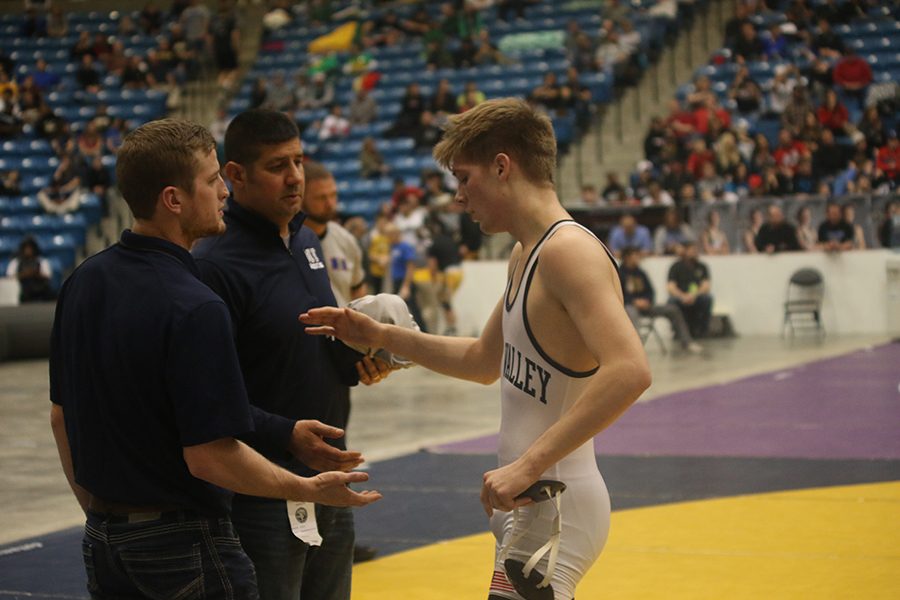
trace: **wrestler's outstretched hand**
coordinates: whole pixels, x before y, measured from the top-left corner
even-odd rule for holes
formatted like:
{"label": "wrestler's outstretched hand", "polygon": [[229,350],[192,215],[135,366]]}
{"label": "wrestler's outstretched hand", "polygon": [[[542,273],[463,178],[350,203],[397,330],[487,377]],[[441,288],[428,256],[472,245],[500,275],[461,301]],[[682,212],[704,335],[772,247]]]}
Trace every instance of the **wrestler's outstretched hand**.
{"label": "wrestler's outstretched hand", "polygon": [[384,345],[381,343],[384,326],[363,313],[346,308],[323,307],[312,309],[305,313],[299,315],[299,321],[307,326],[306,333],[313,335],[324,335],[333,336],[345,343],[350,344],[375,348],[380,348]]}

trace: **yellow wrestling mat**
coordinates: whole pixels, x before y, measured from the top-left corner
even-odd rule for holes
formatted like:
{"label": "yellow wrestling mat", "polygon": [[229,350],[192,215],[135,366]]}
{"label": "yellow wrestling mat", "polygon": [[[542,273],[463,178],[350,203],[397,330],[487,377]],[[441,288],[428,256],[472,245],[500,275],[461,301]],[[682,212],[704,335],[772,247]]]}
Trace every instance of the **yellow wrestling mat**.
{"label": "yellow wrestling mat", "polygon": [[[603,554],[578,587],[577,600],[610,599],[766,599],[829,598],[900,599],[900,482],[892,482],[770,493],[659,506],[613,512],[610,538]],[[485,600],[492,570],[493,536],[486,533],[423,547],[358,565],[354,569],[353,600]]]}

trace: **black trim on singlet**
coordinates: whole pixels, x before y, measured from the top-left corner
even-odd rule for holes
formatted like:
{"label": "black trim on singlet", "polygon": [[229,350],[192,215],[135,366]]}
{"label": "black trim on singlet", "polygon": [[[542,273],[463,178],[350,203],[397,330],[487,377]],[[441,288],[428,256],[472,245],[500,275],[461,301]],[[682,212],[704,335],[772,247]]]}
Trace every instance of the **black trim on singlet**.
{"label": "black trim on singlet", "polygon": [[[509,293],[512,289],[512,284],[518,263],[518,260],[509,279],[507,290],[505,294],[504,303],[506,312],[509,312],[518,297],[522,284],[525,279],[526,275],[523,268],[523,273],[516,290],[516,295],[510,301]],[[575,222],[574,219],[561,219],[550,226],[535,245],[532,249],[525,263],[525,269],[531,260],[534,254],[544,241],[557,225],[564,222]]]}
{"label": "black trim on singlet", "polygon": [[[523,272],[523,279],[526,279],[523,295],[522,310],[523,321],[528,337],[532,344],[538,352],[548,363],[561,372],[573,378],[583,378],[591,376],[598,371],[599,365],[587,371],[575,371],[564,366],[549,356],[539,343],[531,328],[527,313],[527,302],[528,292],[539,261],[539,256],[534,262],[526,278]],[[612,262],[618,274],[618,266],[615,260],[607,248],[599,239],[592,235],[601,245]],[[580,228],[584,228],[575,221],[571,219],[557,222],[554,227],[560,223],[565,222],[571,222]],[[548,233],[553,230],[552,226]]]}

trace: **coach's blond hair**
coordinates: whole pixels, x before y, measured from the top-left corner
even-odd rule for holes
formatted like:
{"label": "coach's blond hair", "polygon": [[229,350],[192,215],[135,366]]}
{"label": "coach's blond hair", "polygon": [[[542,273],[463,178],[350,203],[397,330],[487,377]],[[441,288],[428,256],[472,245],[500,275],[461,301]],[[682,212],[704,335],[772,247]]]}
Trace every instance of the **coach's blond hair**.
{"label": "coach's blond hair", "polygon": [[556,143],[551,122],[548,117],[536,111],[523,100],[512,98],[505,98],[485,101],[462,114],[451,116],[442,140],[435,146],[433,154],[438,163],[445,167],[451,168],[454,161],[465,161],[480,164],[490,164],[499,153],[505,153],[518,164],[527,180],[539,185],[553,184],[556,162]]}
{"label": "coach's blond hair", "polygon": [[194,181],[200,166],[199,154],[206,155],[216,147],[215,139],[206,128],[195,123],[176,119],[161,119],[146,123],[128,134],[117,154],[116,169],[117,184],[134,217],[138,219],[149,219],[153,217],[158,197],[166,186],[175,186],[193,195]]}

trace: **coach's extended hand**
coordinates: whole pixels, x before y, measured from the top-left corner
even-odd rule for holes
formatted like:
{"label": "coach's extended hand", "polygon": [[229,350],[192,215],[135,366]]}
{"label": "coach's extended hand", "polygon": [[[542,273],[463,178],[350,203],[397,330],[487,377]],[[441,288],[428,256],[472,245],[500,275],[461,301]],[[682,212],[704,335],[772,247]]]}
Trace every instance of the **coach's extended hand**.
{"label": "coach's extended hand", "polygon": [[289,445],[289,450],[300,462],[317,471],[349,471],[357,467],[364,462],[360,452],[341,450],[326,443],[324,439],[335,439],[345,436],[342,429],[324,424],[316,420],[300,420],[294,425]]}

